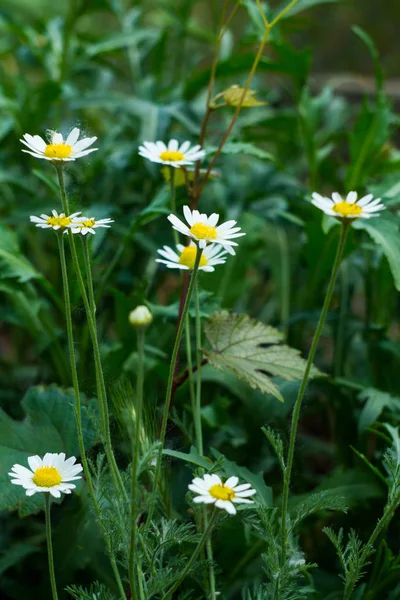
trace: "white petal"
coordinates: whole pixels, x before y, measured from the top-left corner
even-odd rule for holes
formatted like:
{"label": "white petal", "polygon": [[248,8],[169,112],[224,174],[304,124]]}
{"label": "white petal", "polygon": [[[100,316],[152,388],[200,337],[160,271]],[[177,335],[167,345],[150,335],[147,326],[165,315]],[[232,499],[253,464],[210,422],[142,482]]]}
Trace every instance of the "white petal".
{"label": "white petal", "polygon": [[62,144],[63,142],[63,138],[62,134],[54,131],[51,139],[51,143],[54,144]]}
{"label": "white petal", "polygon": [[95,137],[89,138],[84,138],[73,145],[73,153],[75,154],[80,153],[93,144],[97,139],[96,135]]}
{"label": "white petal", "polygon": [[177,140],[173,139],[169,141],[168,146],[168,150],[171,151],[177,151],[179,146],[179,144]]}
{"label": "white petal", "polygon": [[332,194],[332,198],[335,204],[339,203],[343,201],[343,199],[339,193],[335,192],[333,193]]}
{"label": "white petal", "polygon": [[226,510],[229,514],[234,515],[236,514],[236,509],[233,504],[229,501],[219,500],[217,500],[215,504],[217,507]]}
{"label": "white petal", "polygon": [[224,484],[226,487],[233,488],[236,486],[239,480],[239,478],[235,476],[231,476]]}
{"label": "white petal", "polygon": [[61,492],[56,488],[48,488],[48,490],[52,496],[56,498],[60,498],[61,496]]}
{"label": "white petal", "polygon": [[251,489],[243,491],[239,492],[238,493],[235,489],[235,493],[237,497],[246,498],[246,497],[250,497],[256,494],[257,493],[256,490],[252,489]]}
{"label": "white petal", "polygon": [[185,205],[184,207],[183,205],[183,212],[186,220],[189,225],[192,226],[194,222],[192,214],[192,212],[189,207],[190,206]]}
{"label": "white petal", "polygon": [[349,204],[354,204],[357,200],[358,195],[357,192],[353,191],[352,191],[348,193],[346,200]]}
{"label": "white petal", "polygon": [[210,496],[197,496],[193,498],[193,502],[198,503],[203,503],[207,504],[216,503],[216,499],[214,497]]}
{"label": "white petal", "polygon": [[33,472],[37,471],[35,470],[42,466],[42,461],[40,457],[41,456],[36,455],[34,456],[28,457],[28,463]]}
{"label": "white petal", "polygon": [[65,142],[65,144],[72,146],[76,143],[79,137],[80,132],[79,128],[73,128],[71,132],[69,134]]}

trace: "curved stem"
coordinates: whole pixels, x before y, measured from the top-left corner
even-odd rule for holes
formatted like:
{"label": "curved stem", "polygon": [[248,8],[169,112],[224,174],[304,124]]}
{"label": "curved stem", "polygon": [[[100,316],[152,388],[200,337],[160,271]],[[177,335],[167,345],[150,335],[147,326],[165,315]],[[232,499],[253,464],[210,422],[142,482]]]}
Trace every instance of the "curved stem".
{"label": "curved stem", "polygon": [[[105,452],[109,463],[115,487],[120,490],[127,502],[129,500],[120,474],[115,459],[112,447],[109,425],[107,398],[102,368],[95,316],[96,307],[94,303],[90,264],[90,259],[87,247],[84,246],[84,253],[91,303],[89,301],[82,275],[76,249],[74,235],[70,229],[68,233],[73,264],[85,308],[87,320],[92,341],[95,366],[99,409],[103,432]],[[62,165],[56,166],[62,203],[64,214],[69,215],[69,207],[66,192]]]}
{"label": "curved stem", "polygon": [[[159,485],[161,472],[162,454],[166,433],[167,424],[171,401],[174,378],[174,373],[179,350],[190,302],[196,282],[198,270],[202,253],[202,249],[197,246],[197,252],[188,290],[177,330],[176,336],[171,358],[164,409],[160,437],[160,442],[155,471],[155,476],[153,485],[153,489],[156,493]],[[150,507],[147,519],[147,524],[149,524],[152,518],[154,507],[154,503]]]}
{"label": "curved stem", "polygon": [[[176,196],[175,173],[175,168],[170,165],[170,203],[171,211],[175,216],[177,212],[176,207]],[[175,247],[179,242],[179,235],[177,231],[173,228],[173,232]]]}
{"label": "curved stem", "polygon": [[[68,274],[65,256],[64,236],[62,233],[58,233],[57,237],[59,248],[63,287],[68,345],[72,379],[75,398],[75,411],[79,449],[85,476],[88,485],[89,493],[95,512],[100,524],[101,524],[101,511],[95,496],[93,483],[86,455],[84,443],[82,422],[80,393],[74,346],[72,317],[69,290]],[[105,534],[104,538],[110,558],[112,568],[121,597],[126,600],[126,597],[114,555],[111,549],[108,539]]]}
{"label": "curved stem", "polygon": [[54,568],[53,551],[52,545],[51,528],[50,505],[50,493],[46,492],[45,495],[45,509],[46,531],[47,544],[48,554],[48,560],[50,581],[51,585],[53,600],[58,600],[57,588],[56,583]]}
{"label": "curved stem", "polygon": [[[138,512],[137,507],[138,471],[140,443],[140,437],[142,418],[143,396],[143,390],[144,370],[143,366],[144,360],[144,340],[145,336],[143,327],[137,327],[137,334],[138,364],[136,394],[136,403],[135,410],[136,414],[135,423],[135,430],[132,448],[132,472],[131,495],[131,537],[129,559],[129,576],[132,595],[136,588],[135,581],[136,566],[139,570],[139,565],[135,564],[136,545],[138,524],[137,525]],[[138,583],[140,587],[140,579]]]}
{"label": "curved stem", "polygon": [[311,368],[331,300],[338,271],[340,266],[349,227],[349,224],[344,221],[341,227],[340,237],[336,255],[325,299],[321,313],[311,346],[304,373],[296,400],[293,411],[288,454],[284,477],[284,482],[282,498],[281,531],[282,536],[281,547],[281,567],[285,565],[287,548],[287,519],[289,490],[290,484],[297,430],[301,407]]}
{"label": "curved stem", "polygon": [[214,509],[214,511],[209,521],[208,525],[203,534],[199,542],[199,543],[188,562],[179,579],[166,593],[162,598],[162,600],[167,600],[180,586],[186,577],[189,573],[194,563],[197,559],[202,549],[210,536],[216,520],[217,514],[218,509]]}

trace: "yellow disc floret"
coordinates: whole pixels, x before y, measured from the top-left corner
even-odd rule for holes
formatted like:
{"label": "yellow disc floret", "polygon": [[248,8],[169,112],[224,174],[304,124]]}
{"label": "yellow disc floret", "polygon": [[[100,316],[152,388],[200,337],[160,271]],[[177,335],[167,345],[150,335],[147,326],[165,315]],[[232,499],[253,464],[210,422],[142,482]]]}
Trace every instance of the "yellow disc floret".
{"label": "yellow disc floret", "polygon": [[212,240],[217,238],[217,231],[215,227],[211,226],[205,224],[200,222],[201,223],[196,223],[190,228],[190,232],[196,239]]}
{"label": "yellow disc floret", "polygon": [[[189,246],[185,247],[180,256],[179,260],[179,264],[187,266],[189,269],[193,269],[195,264],[196,257],[197,251],[197,246]],[[207,260],[203,252],[200,259],[199,267],[207,266]]]}
{"label": "yellow disc floret", "polygon": [[71,222],[71,218],[70,217],[62,216],[61,215],[56,217],[52,216],[47,219],[47,224],[53,226],[58,226],[62,228],[64,228],[68,226]]}
{"label": "yellow disc floret", "polygon": [[92,228],[95,224],[96,222],[94,218],[91,218],[79,224],[79,227],[84,228],[82,227]]}
{"label": "yellow disc floret", "polygon": [[58,485],[62,482],[62,478],[60,472],[54,467],[48,466],[44,466],[38,468],[35,472],[33,477],[33,481],[37,486],[49,488]]}
{"label": "yellow disc floret", "polygon": [[160,159],[164,161],[176,162],[179,161],[184,160],[184,154],[178,151],[166,150],[160,154]]}
{"label": "yellow disc floret", "polygon": [[336,204],[332,207],[332,210],[342,217],[353,216],[357,216],[362,213],[362,208],[356,204],[350,204],[345,201],[343,201]]}
{"label": "yellow disc floret", "polygon": [[52,158],[62,159],[69,158],[72,152],[72,146],[67,144],[48,144],[43,154],[47,157]]}
{"label": "yellow disc floret", "polygon": [[234,497],[235,499],[235,491],[230,488],[222,484],[217,484],[213,486],[212,486],[209,490],[210,495],[219,500],[225,500],[231,501]]}

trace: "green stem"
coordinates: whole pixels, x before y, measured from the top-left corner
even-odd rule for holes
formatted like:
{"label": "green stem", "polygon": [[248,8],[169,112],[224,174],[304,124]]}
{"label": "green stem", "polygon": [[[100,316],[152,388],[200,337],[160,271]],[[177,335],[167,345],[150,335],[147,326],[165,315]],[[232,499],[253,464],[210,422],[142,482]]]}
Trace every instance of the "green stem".
{"label": "green stem", "polygon": [[282,535],[281,548],[281,567],[282,569],[286,561],[287,545],[287,522],[288,500],[296,437],[298,424],[302,402],[315,354],[332,297],[337,274],[340,266],[346,241],[349,225],[346,221],[343,221],[336,255],[324,303],[314,336],[296,401],[294,407],[293,411],[289,445],[288,456],[285,470],[282,500],[281,531]]}
{"label": "green stem", "polygon": [[[63,286],[68,345],[71,370],[75,399],[75,412],[77,427],[77,433],[81,459],[92,503],[97,517],[101,524],[101,512],[95,496],[94,487],[86,455],[84,443],[82,422],[80,393],[74,346],[72,316],[69,289],[68,274],[65,256],[64,235],[58,232],[57,238],[59,247]],[[125,594],[118,568],[106,534],[104,537],[109,554],[112,568],[122,598],[126,600]]]}
{"label": "green stem", "polygon": [[201,378],[202,356],[201,325],[199,291],[198,280],[195,287],[195,320],[196,342],[196,358],[197,362],[196,379],[196,396],[194,420],[195,426],[197,445],[197,449],[200,455],[203,456],[203,442],[201,418]]}
{"label": "green stem", "polygon": [[[175,168],[170,165],[170,205],[172,214],[176,215],[177,211],[176,210],[176,197],[175,174]],[[179,243],[179,235],[177,231],[173,229],[174,242],[175,246]]]}
{"label": "green stem", "polygon": [[197,559],[202,549],[210,536],[216,520],[217,514],[218,509],[214,509],[214,511],[209,521],[208,525],[203,534],[200,540],[198,545],[193,553],[181,575],[177,582],[170,588],[162,598],[162,600],[167,600],[180,586],[186,577],[189,573],[194,563]]}
{"label": "green stem", "polygon": [[[92,341],[95,366],[99,409],[103,432],[105,452],[109,463],[115,487],[120,490],[123,495],[125,500],[128,501],[128,496],[116,463],[112,447],[109,424],[107,398],[101,361],[95,316],[96,308],[94,302],[90,263],[90,259],[87,247],[84,255],[89,288],[90,302],[89,301],[81,271],[75,243],[74,235],[70,229],[68,231],[71,253],[75,272],[85,308],[87,320]],[[64,214],[69,215],[69,208],[63,173],[63,166],[56,165],[62,203]]]}
{"label": "green stem", "polygon": [[185,329],[186,344],[186,348],[188,371],[188,375],[189,393],[191,402],[192,416],[194,422],[195,416],[194,418],[196,407],[196,401],[194,384],[192,355],[191,344],[190,328],[189,321],[189,317],[187,314],[186,318]]}
{"label": "green stem", "polygon": [[334,357],[334,370],[335,378],[340,377],[342,371],[343,357],[345,347],[346,325],[347,308],[349,292],[349,271],[346,262],[343,262],[341,266],[340,273],[341,293],[338,325]]}
{"label": "green stem", "polygon": [[56,583],[54,569],[53,550],[52,545],[51,528],[50,505],[50,493],[45,493],[45,510],[46,532],[48,555],[49,574],[50,578],[53,600],[58,600],[57,588]]}
{"label": "green stem", "polygon": [[[202,359],[202,348],[201,325],[199,290],[199,284],[197,279],[195,290],[195,320],[196,342],[196,357],[197,361],[196,382],[196,397],[194,418],[198,453],[202,456],[204,452],[202,431],[201,414],[201,381]],[[215,574],[213,560],[213,551],[210,537],[206,543],[206,553],[209,564],[209,576],[210,596],[211,600],[216,600],[216,591]],[[208,517],[206,507],[204,513],[204,526],[206,530],[208,526]]]}
{"label": "green stem", "polygon": [[[144,370],[143,366],[144,362],[144,327],[137,327],[137,334],[138,364],[136,394],[136,406],[135,431],[132,449],[132,472],[131,495],[131,538],[129,558],[129,576],[132,595],[136,588],[135,583],[135,574],[136,568],[140,566],[135,564],[135,557],[138,525],[137,524],[138,512],[137,507],[138,473],[140,442],[140,437],[142,418],[143,396],[143,392]],[[140,587],[140,581],[138,583]]]}
{"label": "green stem", "polygon": [[[179,350],[190,302],[197,278],[198,269],[202,253],[202,250],[198,246],[196,256],[194,267],[192,272],[189,286],[179,323],[177,330],[176,336],[171,358],[164,410],[163,415],[161,428],[159,449],[157,459],[155,471],[155,476],[153,486],[153,490],[157,493],[161,472],[162,454],[166,433],[167,425],[171,402],[175,368]],[[152,518],[154,507],[154,503],[150,507],[147,520],[148,525]]]}

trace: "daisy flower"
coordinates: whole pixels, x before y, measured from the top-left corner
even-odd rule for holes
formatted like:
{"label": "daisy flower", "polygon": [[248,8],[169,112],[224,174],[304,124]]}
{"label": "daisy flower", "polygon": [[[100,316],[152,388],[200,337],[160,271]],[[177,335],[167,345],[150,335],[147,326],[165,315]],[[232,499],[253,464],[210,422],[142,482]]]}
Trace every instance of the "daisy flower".
{"label": "daisy flower", "polygon": [[75,219],[70,228],[74,234],[79,233],[85,236],[87,233],[96,234],[95,229],[99,227],[106,228],[110,227],[109,223],[115,222],[112,219],[108,218],[97,220],[95,218],[81,217],[79,219]]}
{"label": "daisy flower", "polygon": [[218,244],[223,246],[228,253],[234,255],[235,253],[232,247],[239,244],[230,240],[245,235],[245,233],[239,233],[241,227],[232,227],[237,223],[233,219],[217,226],[219,215],[214,213],[209,216],[200,213],[196,210],[191,211],[188,206],[184,206],[183,210],[185,218],[189,226],[184,223],[173,214],[168,215],[168,219],[172,224],[174,229],[185,235],[190,237],[199,244],[199,247],[204,249],[208,243]]}
{"label": "daisy flower", "polygon": [[384,210],[385,206],[381,202],[381,198],[373,199],[373,194],[369,194],[357,200],[358,195],[355,191],[351,191],[344,200],[340,194],[336,192],[332,193],[332,198],[324,197],[315,192],[312,195],[312,204],[322,210],[326,214],[341,219],[369,218],[379,216],[378,211]]}
{"label": "daisy flower", "polygon": [[188,486],[189,490],[197,494],[192,500],[196,503],[215,504],[216,507],[226,510],[229,514],[236,515],[236,510],[234,503],[238,504],[241,503],[253,504],[254,502],[248,498],[256,494],[256,490],[251,487],[248,483],[237,485],[240,479],[235,476],[230,477],[224,484],[221,480],[220,477],[214,474],[205,474],[203,478],[195,477]]}
{"label": "daisy flower", "polygon": [[36,224],[36,227],[43,228],[51,228],[54,230],[64,229],[65,230],[73,225],[79,221],[76,219],[82,212],[77,212],[67,216],[63,213],[58,214],[56,210],[52,210],[52,216],[41,214],[40,217],[34,216],[30,216],[30,221]]}
{"label": "daisy flower", "polygon": [[10,473],[11,483],[21,486],[26,490],[26,495],[31,496],[38,492],[48,492],[56,498],[60,498],[62,492],[69,495],[76,485],[68,482],[82,478],[79,474],[83,469],[82,465],[76,462],[76,457],[71,457],[65,460],[65,453],[45,453],[43,459],[36,455],[27,458],[30,469],[18,464],[13,465]]}
{"label": "daisy flower", "polygon": [[53,161],[72,161],[99,149],[95,148],[88,149],[97,139],[97,137],[87,138],[83,138],[78,141],[80,130],[75,127],[69,134],[64,142],[62,133],[55,132],[50,132],[50,143],[46,143],[43,138],[37,135],[33,136],[27,133],[23,135],[23,139],[19,140],[29,149],[21,151],[28,153],[37,158]]}
{"label": "daisy flower", "polygon": [[166,146],[164,142],[158,141],[154,143],[145,141],[142,146],[139,147],[139,155],[153,162],[160,163],[174,167],[179,167],[183,165],[191,165],[205,156],[205,151],[201,149],[201,145],[196,145],[190,148],[190,141],[185,141],[180,147],[178,141],[173,139],[168,142],[168,146]]}
{"label": "daisy flower", "polygon": [[[178,254],[168,246],[164,246],[163,249],[159,249],[158,252],[164,259],[156,259],[156,262],[163,263],[169,268],[188,270],[194,269],[197,251],[197,247],[192,241],[189,246],[184,246],[180,244],[176,246]],[[214,244],[206,247],[202,253],[199,265],[199,270],[210,272],[214,271],[215,265],[226,263],[226,258],[227,252],[218,245]]]}

